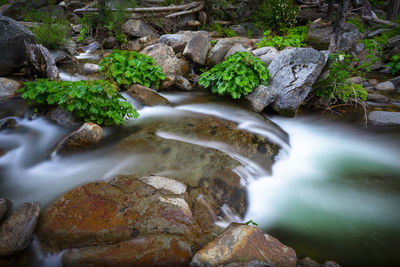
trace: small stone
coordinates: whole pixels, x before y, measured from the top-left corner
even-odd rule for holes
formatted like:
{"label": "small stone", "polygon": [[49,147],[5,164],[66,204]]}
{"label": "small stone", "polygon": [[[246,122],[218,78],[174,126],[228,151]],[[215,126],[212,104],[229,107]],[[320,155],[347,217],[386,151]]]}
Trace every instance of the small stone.
{"label": "small stone", "polygon": [[22,84],[19,82],[11,79],[5,78],[0,78],[0,99],[4,98],[8,98],[16,96],[17,91],[22,87]]}
{"label": "small stone", "polygon": [[138,40],[130,40],[126,45],[126,49],[129,50],[134,51],[138,51],[142,50],[143,46],[141,42]]}
{"label": "small stone", "polygon": [[154,90],[150,88],[148,88],[139,84],[135,84],[130,87],[127,91],[128,94],[133,98],[139,101],[142,105],[147,106],[168,105],[170,105],[169,101],[165,98],[161,96]]}
{"label": "small stone", "polygon": [[98,73],[99,69],[99,66],[96,64],[89,63],[85,63],[83,67],[83,70],[84,74],[91,74]]}
{"label": "small stone", "polygon": [[390,101],[391,100],[387,97],[383,95],[379,94],[375,94],[371,93],[373,94],[368,94],[367,97],[367,101],[369,101],[379,103],[389,103]]}
{"label": "small stone", "polygon": [[379,82],[379,81],[375,79],[371,79],[370,78],[369,83],[371,86],[376,86]]}
{"label": "small stone", "polygon": [[385,81],[387,82],[382,82],[377,84],[375,87],[376,90],[381,91],[386,91],[395,90],[395,88],[394,84],[390,81]]}
{"label": "small stone", "polygon": [[297,265],[297,267],[320,267],[320,264],[314,260],[308,257],[303,258],[300,262],[299,260],[299,263]]}
{"label": "small stone", "polygon": [[15,128],[16,128],[17,124],[17,121],[14,119],[6,119],[5,121],[1,122],[0,123],[0,130]]}
{"label": "small stone", "polygon": [[82,25],[80,24],[76,24],[78,25],[73,25],[72,28],[75,33],[80,33],[81,29],[82,29]]}
{"label": "small stone", "polygon": [[109,37],[108,37],[104,39],[103,39],[102,43],[102,47],[105,49],[111,49],[116,45],[117,41],[117,39],[113,36]]}
{"label": "small stone", "polygon": [[12,202],[7,199],[1,198],[0,199],[0,221],[11,207],[12,206]]}
{"label": "small stone", "polygon": [[145,44],[149,42],[149,38],[146,36],[144,37],[139,38],[139,41],[141,44]]}
{"label": "small stone", "polygon": [[192,91],[193,89],[193,87],[191,83],[184,77],[180,75],[177,75],[175,81],[175,86],[180,89],[186,91]]}
{"label": "small stone", "polygon": [[400,112],[377,111],[372,111],[374,112],[369,113],[368,118],[369,123],[376,126],[385,126],[400,125]]}

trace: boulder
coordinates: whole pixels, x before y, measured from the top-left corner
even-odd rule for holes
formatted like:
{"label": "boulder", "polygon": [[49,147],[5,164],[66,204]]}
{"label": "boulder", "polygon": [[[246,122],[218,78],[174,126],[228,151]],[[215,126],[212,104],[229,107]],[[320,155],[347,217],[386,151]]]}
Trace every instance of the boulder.
{"label": "boulder", "polygon": [[54,59],[55,63],[61,64],[74,63],[74,59],[69,53],[59,50],[51,50],[50,52],[52,56]]}
{"label": "boulder", "polygon": [[183,55],[188,59],[195,63],[200,65],[204,65],[206,64],[207,54],[211,47],[210,38],[207,34],[200,33],[195,35],[190,39],[183,52]]}
{"label": "boulder", "polygon": [[57,154],[62,155],[68,154],[84,150],[89,148],[97,144],[101,139],[103,134],[103,130],[99,125],[89,122],[85,123],[80,127],[65,137],[60,141],[55,150]]}
{"label": "boulder", "polygon": [[86,74],[91,74],[98,73],[99,71],[99,66],[97,64],[89,63],[85,63],[83,67],[83,73]]}
{"label": "boulder", "polygon": [[234,31],[238,36],[245,36],[258,37],[262,37],[263,33],[252,23],[248,22],[245,22],[238,25],[234,25],[229,28]]}
{"label": "boulder", "polygon": [[168,105],[170,105],[169,101],[165,98],[160,95],[154,90],[138,84],[137,84],[130,86],[127,92],[132,98],[133,98],[140,102],[142,105],[147,106]]}
{"label": "boulder", "polygon": [[122,25],[122,32],[128,36],[129,37],[134,37],[132,38],[141,37],[147,37],[151,39],[155,39],[159,38],[159,34],[152,28],[140,20],[135,20],[131,19],[127,21]]}
{"label": "boulder", "polygon": [[180,70],[180,66],[179,61],[171,47],[165,44],[155,44],[147,47],[140,52],[152,57],[157,65],[161,66],[163,71],[167,78],[161,83],[160,88],[166,88],[171,86],[174,84],[176,76],[178,75]]}
{"label": "boulder", "polygon": [[105,49],[112,49],[117,43],[117,39],[113,36],[109,37],[108,37],[104,39],[103,39],[102,43],[102,47]]}
{"label": "boulder", "polygon": [[230,38],[225,38],[218,41],[217,43],[210,51],[207,58],[207,66],[210,67],[222,62],[223,59],[226,54],[235,44],[250,45],[251,41],[247,38],[237,37],[234,37]]}
{"label": "boulder", "polygon": [[295,267],[297,259],[295,251],[291,248],[284,245],[272,236],[263,233],[258,227],[235,223],[231,223],[219,236],[208,244],[195,254],[190,264],[191,267],[200,266],[218,266],[238,262],[246,263],[252,261],[259,261],[277,267]]}
{"label": "boulder", "polygon": [[141,41],[135,40],[129,40],[127,44],[126,45],[126,49],[128,50],[135,51],[139,51],[143,49],[143,45],[139,42]]}
{"label": "boulder", "polygon": [[384,81],[386,82],[377,83],[379,84],[375,85],[375,89],[379,91],[388,91],[395,90],[395,88],[394,84],[390,81]]}
{"label": "boulder", "polygon": [[184,77],[180,75],[179,74],[176,78],[175,82],[175,86],[180,89],[186,91],[192,91],[193,89],[193,87],[191,83]]}
{"label": "boulder", "polygon": [[383,62],[382,61],[379,56],[379,52],[376,50],[371,51],[365,50],[360,53],[359,53],[357,57],[359,60],[358,65],[359,67],[363,65],[369,67],[365,67],[372,71],[376,71],[383,68],[384,66]]}
{"label": "boulder", "polygon": [[19,82],[11,79],[5,78],[0,78],[0,99],[5,99],[16,96],[17,92],[22,86],[23,85]]}
{"label": "boulder", "polygon": [[41,215],[38,226],[37,234],[42,244],[52,248],[74,248],[115,244],[133,239],[138,236],[145,236],[153,234],[165,234],[181,236],[193,241],[199,233],[198,227],[194,220],[189,206],[185,199],[187,189],[185,185],[175,180],[158,176],[120,175],[113,178],[111,182],[97,182],[87,184],[69,191],[46,208]]}
{"label": "boulder", "polygon": [[63,266],[96,266],[100,267],[105,266],[187,266],[190,260],[192,254],[190,244],[185,238],[166,234],[154,234],[156,235],[142,236],[126,241],[111,245],[88,247],[70,250],[63,254]]}
{"label": "boulder", "polygon": [[1,198],[0,199],[0,222],[5,215],[6,215],[7,211],[11,208],[12,204],[12,202],[7,199]]}
{"label": "boulder", "polygon": [[295,116],[298,108],[309,93],[313,84],[320,74],[326,63],[326,58],[324,54],[312,48],[289,48],[283,50],[271,63],[268,68],[272,78],[269,82],[268,86],[259,85],[247,98],[250,102],[252,107],[255,111],[260,112],[266,107],[270,105],[277,112],[285,116]]}
{"label": "boulder", "polygon": [[35,36],[21,24],[7,17],[0,15],[0,75],[9,74],[20,69],[23,65],[27,58],[26,55],[26,43],[35,43]]}
{"label": "boulder", "polygon": [[173,48],[174,52],[176,53],[183,52],[187,44],[193,36],[197,35],[198,34],[207,34],[207,32],[203,31],[179,31],[178,33],[172,34],[166,34],[161,36],[158,42],[161,43],[166,44]]}
{"label": "boulder", "polygon": [[371,111],[368,116],[368,120],[371,125],[378,126],[385,126],[400,125],[400,112],[379,111]]}
{"label": "boulder", "polygon": [[232,46],[225,55],[224,57],[224,61],[225,60],[231,55],[237,52],[243,52],[247,51],[245,47],[241,44],[237,44],[233,46]]}
{"label": "boulder", "polygon": [[75,128],[80,126],[80,124],[72,112],[62,110],[61,108],[57,107],[56,108],[52,108],[48,111],[46,115],[49,120],[61,126]]}
{"label": "boulder", "polygon": [[380,103],[388,103],[390,102],[390,98],[386,96],[379,94],[372,94],[374,93],[370,94],[370,92],[367,96],[367,101],[375,102]]}
{"label": "boulder", "polygon": [[28,65],[36,72],[45,77],[49,78],[49,80],[55,80],[59,78],[59,72],[55,62],[54,58],[48,49],[42,45],[38,44],[27,44],[27,51]]}
{"label": "boulder", "polygon": [[263,47],[252,51],[253,54],[261,59],[261,61],[265,63],[267,66],[279,55],[279,51],[274,47]]}
{"label": "boulder", "polygon": [[32,203],[25,203],[19,206],[7,219],[0,227],[0,257],[15,254],[20,252],[27,248],[32,238],[36,225],[39,215],[40,205],[37,201]]}

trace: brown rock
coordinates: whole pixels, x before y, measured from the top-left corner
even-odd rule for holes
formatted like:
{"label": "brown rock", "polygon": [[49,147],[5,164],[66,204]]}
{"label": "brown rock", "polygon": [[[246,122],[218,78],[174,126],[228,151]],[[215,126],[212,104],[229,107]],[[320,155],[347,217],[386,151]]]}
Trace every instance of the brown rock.
{"label": "brown rock", "polygon": [[98,143],[101,140],[103,132],[101,127],[96,124],[88,122],[84,124],[79,128],[67,136],[57,145],[56,152],[58,154],[67,154],[87,149]]}
{"label": "brown rock", "polygon": [[126,45],[126,49],[129,50],[135,51],[139,51],[143,49],[143,45],[141,44],[139,40],[130,40]]}
{"label": "brown rock", "polygon": [[185,91],[192,91],[193,89],[193,87],[191,83],[184,77],[180,75],[178,75],[177,77],[176,75],[175,86],[178,88]]}
{"label": "brown rock", "polygon": [[27,248],[31,240],[33,233],[35,229],[39,214],[40,209],[40,205],[37,201],[32,203],[25,203],[19,206],[10,216],[0,227],[0,257],[15,254]]}
{"label": "brown rock", "polygon": [[186,185],[168,178],[153,176],[121,176],[116,177],[109,183],[104,182],[90,183],[70,191],[50,205],[41,215],[38,227],[38,236],[42,243],[53,248],[65,248],[114,244],[134,238],[139,234],[143,235],[164,233],[171,234],[184,235],[188,238],[194,238],[198,233],[198,228],[194,221],[190,208],[184,198],[186,191]]}
{"label": "brown rock", "polygon": [[89,265],[94,267],[113,266],[187,266],[191,257],[191,248],[188,242],[183,237],[164,234],[159,234],[140,237],[113,245],[103,246],[89,247],[67,251],[63,256],[63,266],[85,266]]}
{"label": "brown rock", "polygon": [[20,82],[10,79],[6,78],[0,78],[0,99],[5,98],[14,97],[19,89],[23,86],[22,85]]}
{"label": "brown rock", "polygon": [[170,105],[169,101],[165,98],[161,96],[154,90],[143,86],[138,84],[137,84],[130,86],[127,92],[129,95],[139,101],[142,105],[147,106],[168,105]]}
{"label": "brown rock", "polygon": [[263,233],[258,227],[235,223],[232,223],[225,229],[223,233],[196,253],[189,266],[213,266],[224,265],[236,262],[248,262],[256,260],[279,267],[285,267],[296,266],[296,254],[293,249],[284,245],[274,238],[273,237]]}
{"label": "brown rock", "polygon": [[0,199],[0,221],[7,212],[11,207],[12,206],[12,202],[7,199],[1,198]]}
{"label": "brown rock", "polygon": [[185,75],[189,74],[190,70],[190,66],[187,61],[183,58],[178,58],[179,60],[180,70],[180,74],[183,76],[187,76]]}

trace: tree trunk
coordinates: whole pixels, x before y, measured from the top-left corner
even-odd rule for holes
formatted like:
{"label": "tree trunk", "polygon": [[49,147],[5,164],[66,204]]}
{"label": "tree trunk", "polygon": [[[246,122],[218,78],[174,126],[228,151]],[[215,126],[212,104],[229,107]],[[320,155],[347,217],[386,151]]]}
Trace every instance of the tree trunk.
{"label": "tree trunk", "polygon": [[399,13],[400,9],[400,0],[390,0],[390,2],[388,8],[387,19],[390,20],[395,20],[397,17]]}
{"label": "tree trunk", "polygon": [[331,43],[329,49],[332,52],[336,51],[339,47],[339,46],[343,32],[343,28],[346,20],[347,13],[349,6],[350,0],[338,0],[338,7],[337,9],[335,22],[334,29],[334,34],[332,40],[331,38]]}
{"label": "tree trunk", "polygon": [[375,13],[373,12],[372,7],[368,0],[352,0],[353,7],[356,8],[359,13],[361,13],[361,15],[367,16],[376,17]]}
{"label": "tree trunk", "polygon": [[104,22],[105,18],[106,2],[105,0],[98,0],[98,2],[99,10],[98,8],[99,14],[99,22],[102,26],[103,25],[105,21]]}
{"label": "tree trunk", "polygon": [[328,5],[327,16],[327,20],[332,21],[333,21],[334,9],[334,0],[328,0]]}

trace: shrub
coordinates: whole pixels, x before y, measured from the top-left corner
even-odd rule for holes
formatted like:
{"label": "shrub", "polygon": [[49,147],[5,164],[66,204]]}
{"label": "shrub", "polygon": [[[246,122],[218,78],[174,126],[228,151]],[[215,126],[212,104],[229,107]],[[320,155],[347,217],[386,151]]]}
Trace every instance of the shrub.
{"label": "shrub", "polygon": [[330,69],[329,73],[327,77],[318,81],[314,86],[315,91],[315,95],[324,98],[345,103],[349,102],[350,99],[358,100],[356,99],[366,100],[367,92],[362,85],[356,84],[352,84],[350,81],[350,77],[351,69],[350,65],[351,61],[351,56],[339,53],[335,53],[330,55],[329,56],[329,61]]}
{"label": "shrub", "polygon": [[223,62],[218,64],[208,71],[200,75],[199,84],[205,87],[211,87],[211,92],[223,95],[230,94],[235,99],[239,98],[243,95],[251,93],[253,89],[261,83],[264,85],[268,85],[268,81],[271,77],[265,64],[258,58],[247,52],[238,52],[231,55]]}
{"label": "shrub", "polygon": [[211,31],[215,31],[217,37],[234,37],[238,35],[231,29],[226,27],[224,27],[219,23],[214,23],[208,26],[203,26],[202,29],[204,30]]}
{"label": "shrub", "polygon": [[130,103],[120,100],[125,98],[118,93],[116,86],[106,81],[101,80],[91,81],[64,82],[49,81],[46,79],[39,79],[34,82],[25,82],[23,87],[19,91],[24,99],[41,106],[50,105],[57,105],[64,110],[73,112],[76,117],[86,122],[90,121],[102,125],[116,125],[123,124],[125,118],[136,117],[140,116]]}
{"label": "shrub", "polygon": [[304,42],[306,37],[307,31],[307,26],[299,26],[294,28],[288,29],[287,33],[283,36],[275,36],[271,34],[271,31],[268,31],[264,32],[264,37],[256,44],[258,48],[269,46],[275,47],[279,49],[281,49],[285,47],[301,47],[306,46]]}
{"label": "shrub", "polygon": [[257,11],[253,14],[253,20],[257,27],[266,30],[271,28],[277,31],[285,31],[285,29],[290,28],[295,26],[297,22],[296,18],[297,16],[297,9],[293,5],[292,0],[265,0],[258,6]]}
{"label": "shrub", "polygon": [[396,55],[392,57],[391,57],[390,61],[387,65],[387,66],[392,68],[392,74],[396,74],[400,73],[400,54],[398,54]]}
{"label": "shrub", "polygon": [[42,44],[46,47],[50,49],[56,49],[61,47],[65,45],[69,40],[68,35],[70,28],[69,22],[64,18],[54,18],[50,16],[45,16],[40,19],[41,25],[32,29],[32,31],[36,37],[36,43]]}
{"label": "shrub", "polygon": [[99,64],[99,70],[108,76],[107,77],[115,81],[119,85],[124,88],[126,88],[133,84],[140,84],[147,87],[155,86],[157,89],[161,80],[165,79],[166,77],[160,66],[156,65],[154,59],[151,57],[134,51],[122,50],[113,50],[112,54],[105,57]]}

